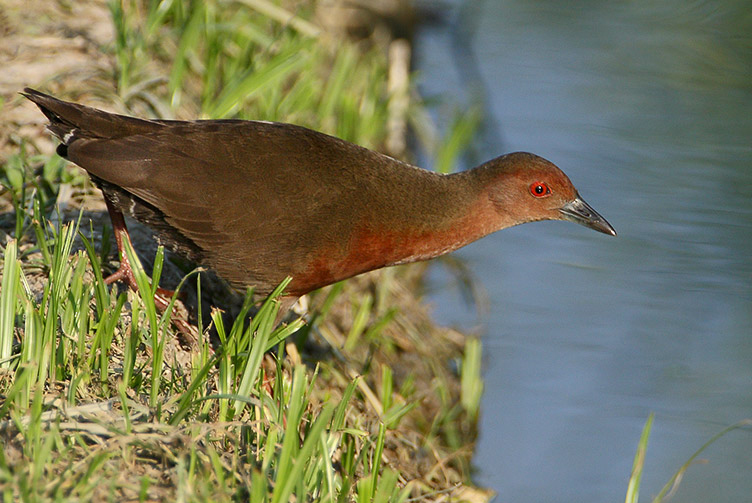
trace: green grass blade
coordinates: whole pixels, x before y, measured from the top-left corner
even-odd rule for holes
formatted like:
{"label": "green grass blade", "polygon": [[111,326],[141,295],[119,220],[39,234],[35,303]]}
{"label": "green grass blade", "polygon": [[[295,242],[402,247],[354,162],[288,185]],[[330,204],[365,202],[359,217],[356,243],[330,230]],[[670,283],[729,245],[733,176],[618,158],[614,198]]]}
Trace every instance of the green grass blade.
{"label": "green grass blade", "polygon": [[482,363],[482,346],[480,340],[474,337],[471,337],[466,340],[465,349],[461,370],[461,403],[464,409],[472,421],[477,421],[483,392]]}
{"label": "green grass blade", "polygon": [[337,407],[332,423],[332,430],[335,431],[342,429],[345,423],[345,416],[347,411],[347,407],[361,377],[356,377],[346,387],[341,400]]}
{"label": "green grass blade", "polygon": [[372,481],[371,490],[371,500],[375,495],[380,475],[380,471],[386,435],[386,424],[382,421],[379,425],[379,430],[376,442],[376,448],[373,457],[373,462],[371,472]]}
{"label": "green grass blade", "polygon": [[457,115],[450,128],[450,130],[439,149],[434,167],[435,170],[442,173],[447,173],[453,170],[457,159],[470,143],[482,119],[482,114],[481,109],[477,106],[473,106],[470,110]]}
{"label": "green grass blade", "polygon": [[280,85],[282,81],[301,68],[305,62],[302,53],[304,44],[299,41],[275,56],[262,68],[258,68],[250,71],[241,79],[235,83],[228,84],[222,91],[215,104],[208,112],[212,118],[225,118],[235,113],[242,104],[250,98],[266,91],[272,87]]}
{"label": "green grass blade", "polygon": [[[303,473],[310,459],[314,454],[315,450],[321,443],[321,438],[331,418],[335,408],[335,404],[331,403],[327,403],[308,432],[302,446],[294,459],[294,465],[288,475],[283,479],[282,484],[276,486],[272,498],[272,503],[288,502],[295,486],[301,479]],[[297,500],[301,501],[305,494],[298,494]],[[287,440],[289,433],[284,439]]]}
{"label": "green grass blade", "polygon": [[9,241],[5,248],[4,255],[2,286],[2,292],[0,292],[0,367],[5,368],[9,368],[11,364],[9,360],[12,354],[12,345],[14,337],[14,332],[16,313],[16,308],[18,304],[17,296],[20,285],[20,264],[17,258],[17,242],[15,239]]}
{"label": "green grass blade", "polygon": [[628,485],[625,503],[638,503],[639,489],[644,465],[648,442],[654,418],[654,413],[651,413],[648,418],[643,428],[641,436],[638,444],[638,448],[634,459],[633,466]]}
{"label": "green grass blade", "polygon": [[[287,424],[276,470],[275,484],[279,489],[286,484],[292,468],[294,460],[299,459],[298,430],[303,413],[306,405],[304,397],[305,377],[305,371],[303,367],[296,367],[293,373],[293,377],[292,388],[288,400],[288,406],[286,418]],[[281,501],[287,501],[287,498],[279,499],[277,498],[282,495],[275,489],[273,503],[278,503]]]}
{"label": "green grass blade", "polygon": [[[237,392],[240,396],[247,396],[251,394],[256,382],[256,379],[259,374],[261,362],[268,345],[268,341],[279,309],[278,297],[279,291],[276,296],[273,294],[269,296],[260,309],[248,330],[249,332],[258,327],[251,346],[250,351]],[[236,416],[241,414],[245,405],[243,401],[236,401],[233,405]]]}
{"label": "green grass blade", "polygon": [[290,336],[294,334],[305,325],[305,320],[299,318],[286,325],[277,327],[268,339],[266,346],[265,351],[269,351]]}
{"label": "green grass blade", "polygon": [[172,105],[175,106],[181,101],[181,91],[189,69],[189,53],[199,46],[202,38],[202,33],[205,25],[203,21],[204,13],[203,2],[198,2],[196,6],[192,11],[191,17],[183,29],[181,35],[180,42],[173,60],[173,65],[168,86],[172,94]]}
{"label": "green grass blade", "polygon": [[[125,254],[133,272],[149,325],[152,354],[151,360],[152,364],[151,376],[150,405],[153,408],[157,406],[160,390],[163,365],[164,341],[165,334],[159,330],[160,325],[157,316],[157,310],[150,281],[136,253],[128,239],[123,239],[123,245]],[[137,323],[138,319],[133,319],[131,323]]]}
{"label": "green grass blade", "polygon": [[664,486],[657,496],[653,499],[653,503],[660,503],[671,496],[677,489],[686,471],[700,454],[711,445],[730,432],[737,429],[752,426],[752,419],[745,419],[725,428],[713,436],[696,451],[693,454]]}

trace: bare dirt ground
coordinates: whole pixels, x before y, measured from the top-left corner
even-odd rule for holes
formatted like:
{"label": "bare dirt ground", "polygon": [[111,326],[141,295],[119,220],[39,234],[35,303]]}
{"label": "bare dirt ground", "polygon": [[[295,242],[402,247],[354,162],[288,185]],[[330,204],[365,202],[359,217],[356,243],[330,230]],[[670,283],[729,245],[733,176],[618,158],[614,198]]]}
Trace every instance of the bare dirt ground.
{"label": "bare dirt ground", "polygon": [[17,94],[25,87],[45,85],[52,89],[82,89],[89,79],[104,76],[113,63],[100,49],[113,39],[113,29],[105,2],[85,0],[73,2],[7,0],[0,4],[0,97],[3,103],[0,127],[0,159],[8,156],[8,149],[16,147],[21,137],[38,139],[45,151],[52,152],[52,143],[39,126],[45,122],[34,106]]}

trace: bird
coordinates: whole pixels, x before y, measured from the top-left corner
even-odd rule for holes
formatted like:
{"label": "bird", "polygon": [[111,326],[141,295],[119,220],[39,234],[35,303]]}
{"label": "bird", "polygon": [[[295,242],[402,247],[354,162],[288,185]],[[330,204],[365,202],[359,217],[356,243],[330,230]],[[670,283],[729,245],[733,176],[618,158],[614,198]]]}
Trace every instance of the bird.
{"label": "bird", "polygon": [[291,302],[309,292],[365,272],[389,266],[427,260],[455,250],[496,231],[524,223],[545,220],[567,220],[615,237],[616,230],[581,197],[568,177],[550,161],[529,152],[515,152],[502,155],[469,170],[448,174],[429,171],[321,132],[288,123],[233,119],[181,121],[129,117],[66,101],[27,87],[21,94],[36,104],[49,121],[47,128],[59,141],[57,154],[84,169],[101,190],[110,216],[120,256],[120,268],[105,280],[108,284],[120,280],[136,290],[135,280],[122,245],[129,238],[124,214],[152,227],[159,243],[195,264],[208,267],[235,289],[254,288],[255,294],[267,295],[288,276],[292,278],[284,295]]}

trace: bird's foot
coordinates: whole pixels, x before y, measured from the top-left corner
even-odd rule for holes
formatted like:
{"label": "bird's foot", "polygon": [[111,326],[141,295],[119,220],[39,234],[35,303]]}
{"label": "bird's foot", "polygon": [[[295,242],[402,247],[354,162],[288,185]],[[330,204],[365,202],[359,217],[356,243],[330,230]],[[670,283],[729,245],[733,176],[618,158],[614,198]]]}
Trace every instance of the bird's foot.
{"label": "bird's foot", "polygon": [[[182,342],[192,348],[197,347],[197,338],[195,333],[195,329],[187,320],[187,310],[179,300],[181,306],[173,312],[180,315],[172,318],[173,325],[178,329],[180,336]],[[118,281],[125,283],[130,289],[136,292],[138,291],[138,286],[134,274],[127,257],[123,254],[118,270],[104,279],[105,284],[111,284]],[[158,286],[154,295],[155,306],[160,312],[164,312],[170,305],[170,301],[176,292]]]}

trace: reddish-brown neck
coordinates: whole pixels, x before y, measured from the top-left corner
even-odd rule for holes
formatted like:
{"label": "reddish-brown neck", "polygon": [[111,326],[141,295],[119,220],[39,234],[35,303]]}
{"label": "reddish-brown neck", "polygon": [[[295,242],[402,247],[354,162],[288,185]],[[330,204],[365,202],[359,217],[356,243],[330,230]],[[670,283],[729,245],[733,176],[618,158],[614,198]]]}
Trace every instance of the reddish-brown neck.
{"label": "reddish-brown neck", "polygon": [[500,213],[490,200],[486,191],[471,192],[465,184],[463,178],[456,175],[446,177],[449,186],[456,185],[455,190],[448,193],[438,190],[425,205],[428,210],[440,208],[430,219],[427,214],[417,214],[405,215],[397,221],[375,228],[366,224],[354,234],[350,249],[352,257],[368,255],[374,263],[385,262],[381,265],[393,265],[426,260],[451,252],[506,226]]}
{"label": "reddish-brown neck", "polygon": [[489,199],[488,188],[476,170],[446,176],[416,169],[417,179],[412,182],[410,191],[393,191],[370,194],[367,209],[359,212],[360,218],[355,222],[347,243],[332,243],[328,250],[294,277],[299,284],[324,285],[364,272],[386,266],[426,260],[455,250],[499,229],[516,224]]}

